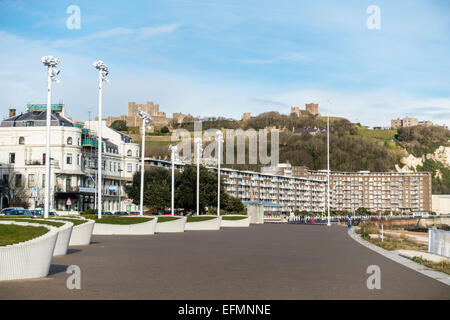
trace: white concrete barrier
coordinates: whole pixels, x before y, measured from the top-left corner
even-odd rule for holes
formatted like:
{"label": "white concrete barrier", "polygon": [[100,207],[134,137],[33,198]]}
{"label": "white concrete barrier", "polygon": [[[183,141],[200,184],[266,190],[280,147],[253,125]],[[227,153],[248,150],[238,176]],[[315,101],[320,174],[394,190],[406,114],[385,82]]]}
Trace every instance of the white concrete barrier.
{"label": "white concrete barrier", "polygon": [[201,221],[191,222],[187,222],[185,226],[185,231],[207,230],[220,230],[220,229],[222,218],[221,216],[209,215],[200,215],[200,217],[214,217],[211,219]]}
{"label": "white concrete barrier", "polygon": [[178,219],[162,222],[158,222],[156,225],[156,233],[173,233],[184,232],[187,218],[179,216],[174,216]]}
{"label": "white concrete barrier", "polygon": [[69,246],[76,246],[89,245],[90,243],[91,237],[94,229],[95,221],[91,220],[89,220],[89,221],[79,225],[74,226],[73,228]]}
{"label": "white concrete barrier", "polygon": [[[53,255],[55,256],[68,254],[67,253],[72,232],[73,224],[74,223],[70,222],[61,220],[46,219],[38,218],[40,219],[26,218],[22,218],[25,219],[31,219],[41,221],[49,221],[61,223],[64,225],[57,227],[58,235]],[[21,218],[13,218],[16,219],[23,219]]]}
{"label": "white concrete barrier", "polygon": [[434,228],[428,228],[428,235],[429,239],[428,244],[428,252],[443,256],[449,258],[450,258],[450,231],[439,230]]}
{"label": "white concrete barrier", "polygon": [[31,240],[19,243],[0,247],[0,280],[11,280],[37,278],[47,277],[50,267],[52,258],[57,240],[58,234],[57,228],[51,226],[34,223],[10,221],[0,221],[0,224],[12,224],[26,226],[43,227],[49,230],[46,234]]}
{"label": "white concrete barrier", "polygon": [[54,256],[62,255],[66,255],[68,250],[69,245],[73,227],[73,223],[71,222],[59,220],[47,219],[38,219],[40,220],[47,221],[51,221],[55,222],[64,223],[64,225],[60,227],[57,228],[58,232],[58,236],[54,251]]}
{"label": "white concrete barrier", "polygon": [[[134,224],[125,225],[113,224],[95,223],[93,233],[95,235],[151,235],[155,233],[157,222],[157,217],[152,217],[152,219],[147,222],[143,222]],[[135,216],[129,217],[121,217],[118,219],[124,219],[128,218],[131,219]]]}
{"label": "white concrete barrier", "polygon": [[[221,220],[221,227],[249,227],[250,223],[250,217],[243,215],[225,215],[227,216],[223,216]],[[244,217],[246,218],[235,220],[227,220],[226,217]]]}

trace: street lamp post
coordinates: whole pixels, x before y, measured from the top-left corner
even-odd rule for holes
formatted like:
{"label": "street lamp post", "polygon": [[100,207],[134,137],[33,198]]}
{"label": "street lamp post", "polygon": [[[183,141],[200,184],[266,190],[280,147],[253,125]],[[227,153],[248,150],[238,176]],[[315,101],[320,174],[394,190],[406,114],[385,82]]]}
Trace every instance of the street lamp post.
{"label": "street lamp post", "polygon": [[142,137],[141,166],[141,173],[140,194],[140,215],[143,216],[143,209],[144,187],[144,167],[145,145],[145,138],[146,126],[150,126],[151,119],[150,115],[140,109],[138,112],[139,116],[143,119],[142,126]]}
{"label": "street lamp post", "polygon": [[200,215],[200,207],[199,198],[200,190],[199,192],[200,176],[200,155],[202,151],[202,139],[199,137],[195,138],[195,139],[197,154],[197,190],[196,194],[197,206],[197,215]]}
{"label": "street lamp post", "polygon": [[221,131],[219,129],[216,133],[216,139],[218,146],[217,156],[218,174],[218,181],[217,200],[217,216],[220,216],[220,176],[221,156],[221,145],[223,142],[223,135]]}
{"label": "street lamp post", "polygon": [[118,169],[119,175],[119,211],[122,211],[121,194],[121,174],[123,170],[119,167]]}
{"label": "street lamp post", "polygon": [[48,68],[47,87],[47,98],[46,121],[46,147],[45,164],[46,168],[45,185],[45,191],[44,214],[44,218],[48,218],[49,211],[50,207],[50,146],[50,142],[51,114],[51,96],[52,82],[60,83],[56,77],[60,71],[55,68],[59,63],[59,59],[52,56],[43,56],[40,61]]}
{"label": "street lamp post", "polygon": [[171,182],[171,213],[172,217],[174,214],[174,198],[175,182],[174,178],[175,172],[175,163],[174,165],[176,155],[177,155],[178,150],[177,146],[171,146],[173,145],[169,146],[169,150],[171,151],[172,173]]}
{"label": "street lamp post", "polygon": [[102,215],[102,88],[103,82],[109,83],[106,77],[109,73],[108,68],[102,61],[97,61],[93,63],[94,67],[99,70],[98,87],[99,94],[98,107],[98,169],[97,167],[98,172],[97,176],[98,180],[97,186],[98,192],[98,198],[97,196],[98,203],[97,207],[98,213],[98,218],[101,219]]}
{"label": "street lamp post", "polygon": [[331,226],[330,217],[330,164],[329,145],[329,117],[327,117],[327,207],[328,213],[327,222],[327,226]]}

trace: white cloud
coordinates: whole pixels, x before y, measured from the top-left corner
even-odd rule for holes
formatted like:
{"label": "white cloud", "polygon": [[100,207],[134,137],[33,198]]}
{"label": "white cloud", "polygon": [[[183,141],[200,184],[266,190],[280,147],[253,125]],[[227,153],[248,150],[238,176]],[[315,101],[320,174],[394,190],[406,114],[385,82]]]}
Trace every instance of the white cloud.
{"label": "white cloud", "polygon": [[169,25],[164,25],[153,27],[144,27],[137,30],[138,35],[138,39],[147,39],[153,37],[160,36],[166,34],[168,34],[176,30],[179,26],[178,24],[171,24]]}
{"label": "white cloud", "polygon": [[83,45],[95,40],[113,38],[116,40],[125,37],[131,37],[136,39],[141,40],[164,35],[170,33],[174,31],[178,28],[178,24],[168,24],[170,25],[151,26],[139,28],[125,28],[121,27],[113,28],[108,30],[96,32],[86,36],[75,38],[70,38],[60,39],[56,40],[51,43],[51,47],[55,48],[62,47],[71,47]]}

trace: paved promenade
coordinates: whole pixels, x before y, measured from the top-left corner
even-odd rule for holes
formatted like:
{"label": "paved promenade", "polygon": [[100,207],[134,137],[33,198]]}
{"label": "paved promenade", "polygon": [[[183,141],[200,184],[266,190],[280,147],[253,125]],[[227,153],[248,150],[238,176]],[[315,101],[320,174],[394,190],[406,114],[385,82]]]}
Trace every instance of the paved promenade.
{"label": "paved promenade", "polygon": [[[394,262],[360,245],[348,236],[346,228],[308,225],[267,224],[263,225],[253,225],[249,228],[229,228],[218,231],[193,231],[182,234],[159,234],[152,236],[94,236],[92,245],[84,247],[72,247],[68,255],[54,258],[49,278],[34,280],[0,282],[0,299],[446,299],[450,299],[450,287]],[[81,269],[81,290],[67,290],[65,281],[69,275],[64,272],[69,265],[78,265]],[[366,285],[367,277],[366,270],[369,265],[378,265],[381,269],[381,290],[369,290]]]}

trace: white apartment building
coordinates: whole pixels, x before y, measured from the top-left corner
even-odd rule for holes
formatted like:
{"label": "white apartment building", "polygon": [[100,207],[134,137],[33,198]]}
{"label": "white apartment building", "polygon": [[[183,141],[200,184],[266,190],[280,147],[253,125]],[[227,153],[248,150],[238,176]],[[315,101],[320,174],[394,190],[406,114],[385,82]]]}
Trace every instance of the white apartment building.
{"label": "white apartment building", "polygon": [[[353,212],[362,206],[372,212],[381,212],[390,211],[411,213],[412,212],[432,212],[432,207],[431,202],[432,182],[431,173],[427,172],[371,172],[367,171],[351,172],[344,172],[330,171],[330,207],[332,210]],[[327,181],[327,170],[318,171],[310,170],[305,167],[298,167],[287,164],[279,164],[278,166],[268,167],[263,167],[261,172],[277,174],[287,176],[302,177]]]}
{"label": "white apartment building", "polygon": [[[51,168],[50,211],[80,211],[95,207],[97,176],[97,164],[98,144],[96,131],[98,122],[94,121],[84,123],[74,122],[64,116],[64,105],[55,103],[52,107],[51,134]],[[12,110],[9,118],[0,122],[0,178],[3,186],[8,183],[11,189],[20,190],[29,200],[30,208],[43,206],[44,199],[46,148],[46,105],[28,105],[25,113],[16,116]],[[102,134],[103,138],[102,145],[102,189],[103,211],[128,210],[134,211],[137,207],[127,199],[124,189],[125,185],[131,182],[134,173],[139,170],[139,146],[133,142],[129,136],[107,127],[103,120]],[[0,207],[7,207],[11,199],[11,193],[6,191],[3,187],[0,196]]]}

